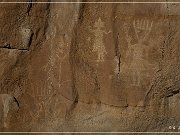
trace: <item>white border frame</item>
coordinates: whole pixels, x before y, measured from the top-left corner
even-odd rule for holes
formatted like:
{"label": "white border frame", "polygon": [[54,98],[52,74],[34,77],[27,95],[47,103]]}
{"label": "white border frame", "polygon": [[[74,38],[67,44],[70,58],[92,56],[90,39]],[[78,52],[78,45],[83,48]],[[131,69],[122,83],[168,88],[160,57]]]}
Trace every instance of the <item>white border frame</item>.
{"label": "white border frame", "polygon": [[43,134],[54,134],[52,133],[56,134],[60,133],[58,134],[73,134],[71,133],[76,134],[180,134],[180,132],[0,132],[0,134],[3,133],[8,134],[12,133],[10,134],[26,134],[24,133],[32,134],[30,133],[34,134],[36,133]]}
{"label": "white border frame", "polygon": [[65,2],[61,1],[63,2],[59,1],[56,1],[52,2],[54,1],[50,2],[15,2],[11,1],[13,2],[0,2],[0,4],[7,4],[20,3],[18,4],[23,3],[21,4],[26,3],[42,3],[40,4],[45,3],[49,3],[64,4],[75,4],[82,3],[97,4],[113,4],[111,3],[118,4],[129,4],[127,3],[132,4],[180,4],[180,0],[179,2],[154,2],[156,1],[152,2],[139,2],[141,1],[137,2],[139,1],[135,2],[116,2],[118,1],[112,2],[114,1],[110,2],[90,2],[92,1],[86,2],[81,2],[83,1],[79,2],[67,2],[63,1]]}
{"label": "white border frame", "polygon": [[[180,134],[180,131],[176,132],[0,132],[1,135],[1,133],[8,134],[23,134],[27,133],[32,134],[38,133],[39,134],[59,134],[57,133],[62,134],[73,134],[71,133],[78,134]],[[0,2],[0,4],[12,4],[19,3],[17,4],[33,3],[37,3],[41,4],[45,3],[64,4],[77,4],[81,3],[88,4],[180,4],[180,2]]]}

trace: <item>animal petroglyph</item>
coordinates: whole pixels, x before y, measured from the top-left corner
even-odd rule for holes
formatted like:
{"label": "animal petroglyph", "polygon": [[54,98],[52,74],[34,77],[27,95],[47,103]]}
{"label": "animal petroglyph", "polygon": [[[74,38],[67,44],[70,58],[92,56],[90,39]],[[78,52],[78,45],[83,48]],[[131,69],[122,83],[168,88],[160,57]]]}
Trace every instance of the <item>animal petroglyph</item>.
{"label": "animal petroglyph", "polygon": [[147,37],[151,31],[153,24],[154,23],[147,20],[135,20],[137,21],[133,21],[133,25],[135,32],[135,34],[137,38],[137,43],[135,44],[131,44],[131,42],[132,38],[131,38],[128,33],[129,29],[130,28],[126,25],[124,25],[126,37],[127,43],[128,43],[128,47],[127,56],[132,55],[132,59],[129,68],[130,69],[132,70],[132,85],[136,85],[139,86],[141,81],[141,75],[142,71],[146,70],[146,67],[151,64],[146,60],[144,58],[144,51],[148,51],[145,49],[149,49],[146,47],[148,46],[144,44],[144,42],[147,38]]}
{"label": "animal petroglyph", "polygon": [[103,62],[104,60],[104,58],[107,53],[103,40],[103,36],[104,34],[108,34],[111,32],[105,32],[107,31],[103,30],[105,26],[104,25],[104,21],[103,23],[100,17],[98,20],[98,21],[95,22],[94,26],[94,30],[90,30],[95,34],[95,40],[93,45],[93,49],[92,51],[97,53],[98,59],[97,57],[97,62]]}

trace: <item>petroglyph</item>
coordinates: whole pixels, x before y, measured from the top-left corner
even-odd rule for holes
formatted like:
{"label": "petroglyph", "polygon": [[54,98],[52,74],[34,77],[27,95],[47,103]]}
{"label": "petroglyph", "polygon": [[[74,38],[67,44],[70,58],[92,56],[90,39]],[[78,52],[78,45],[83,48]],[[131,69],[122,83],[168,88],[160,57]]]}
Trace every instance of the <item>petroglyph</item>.
{"label": "petroglyph", "polygon": [[69,45],[66,41],[66,35],[64,34],[65,35],[60,36],[59,43],[56,45],[51,43],[50,48],[50,52],[47,64],[44,66],[44,70],[47,72],[48,76],[47,81],[48,79],[49,85],[47,86],[51,87],[51,86],[55,80],[54,74],[55,75],[53,72],[53,67],[57,66],[54,64],[59,63],[59,75],[58,79],[59,87],[62,85],[60,84],[62,80],[61,79],[62,62],[68,57],[69,53]]}
{"label": "petroglyph", "polygon": [[103,31],[104,27],[105,29],[104,22],[103,23],[100,17],[98,20],[99,21],[96,21],[94,25],[94,29],[90,31],[92,31],[94,33],[95,39],[93,46],[93,50],[92,51],[97,53],[97,62],[103,62],[104,60],[104,58],[107,53],[103,40],[104,33],[105,34],[109,34],[110,32],[111,31],[107,32],[104,30]]}
{"label": "petroglyph", "polygon": [[[52,101],[52,96],[56,94],[57,93],[56,89],[60,89],[63,83],[68,81],[66,79],[65,82],[62,78],[62,64],[68,56],[69,54],[69,45],[67,41],[67,35],[63,34],[60,36],[58,36],[58,40],[57,44],[54,44],[53,40],[54,41],[56,37],[56,27],[54,26],[51,31],[51,36],[46,38],[50,39],[50,46],[48,60],[47,64],[44,66],[43,67],[43,72],[44,70],[47,74],[47,83],[42,85],[42,90],[40,95],[38,96],[40,97],[44,100],[40,102],[38,106],[39,106],[39,112],[42,112],[44,109],[45,115],[49,117],[49,105],[47,105],[54,101]],[[58,74],[57,71],[57,66],[58,68]],[[45,84],[46,88],[44,88],[44,86]],[[52,113],[50,114],[54,114],[56,113]],[[38,91],[37,89],[36,91]]]}
{"label": "petroglyph", "polygon": [[33,92],[32,91],[32,96],[35,97],[36,103],[36,105],[38,109],[37,113],[35,114],[32,113],[32,117],[35,119],[39,117],[41,113],[43,113],[44,111],[46,117],[47,115],[47,111],[49,107],[48,105],[52,98],[52,97],[56,92],[57,91],[53,91],[51,88],[50,90],[46,82],[44,81],[40,81],[36,84],[32,84]]}
{"label": "petroglyph", "polygon": [[137,39],[137,43],[135,44],[131,44],[132,39],[131,36],[129,36],[128,32],[130,27],[125,24],[124,27],[125,32],[126,36],[127,43],[128,46],[127,57],[131,55],[132,55],[132,59],[129,68],[130,69],[132,70],[132,85],[136,85],[139,86],[141,82],[141,77],[142,71],[146,70],[146,67],[152,64],[148,62],[148,61],[144,59],[144,50],[147,53],[148,46],[144,44],[144,42],[147,38],[147,37],[151,31],[153,24],[154,23],[147,20],[135,20],[133,21],[133,25],[135,32],[135,34]]}

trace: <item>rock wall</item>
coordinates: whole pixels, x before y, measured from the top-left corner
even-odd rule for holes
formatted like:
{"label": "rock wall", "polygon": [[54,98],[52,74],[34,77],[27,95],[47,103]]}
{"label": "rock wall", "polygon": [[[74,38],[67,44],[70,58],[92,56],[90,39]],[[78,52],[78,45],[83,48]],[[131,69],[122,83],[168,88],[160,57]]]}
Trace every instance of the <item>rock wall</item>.
{"label": "rock wall", "polygon": [[[157,4],[125,4],[101,3],[97,4],[83,3],[66,4],[54,3],[19,3],[9,4],[5,3],[0,5],[0,52],[1,56],[0,73],[0,95],[7,95],[13,99],[13,104],[8,103],[11,111],[4,113],[4,103],[1,99],[1,118],[7,117],[5,121],[1,119],[1,130],[4,131],[179,131],[180,122],[179,109],[180,70],[179,53],[179,17],[180,13],[179,8],[180,4],[169,4],[165,3]],[[176,129],[169,129],[169,126],[176,126]]]}

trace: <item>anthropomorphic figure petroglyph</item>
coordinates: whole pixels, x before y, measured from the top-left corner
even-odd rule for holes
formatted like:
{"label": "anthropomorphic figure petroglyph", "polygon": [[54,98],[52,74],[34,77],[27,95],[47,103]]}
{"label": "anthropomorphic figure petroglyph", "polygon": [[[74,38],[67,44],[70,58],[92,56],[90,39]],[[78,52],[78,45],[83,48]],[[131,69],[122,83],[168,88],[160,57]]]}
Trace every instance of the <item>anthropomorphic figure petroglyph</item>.
{"label": "anthropomorphic figure petroglyph", "polygon": [[[42,92],[40,92],[40,88],[38,91],[43,94],[41,94],[38,96],[44,98],[49,102],[45,102],[41,101],[40,105],[39,103],[41,109],[45,109],[44,110],[46,114],[49,107],[47,104],[51,101],[52,96],[57,92],[56,89],[59,89],[65,81],[62,80],[62,63],[65,61],[69,54],[69,45],[67,40],[68,38],[66,34],[64,34],[58,35],[56,38],[57,33],[56,29],[58,29],[54,26],[52,29],[51,33],[50,44],[50,48],[48,60],[47,64],[43,67],[43,70],[47,72],[47,87],[45,88],[42,86],[43,87]],[[58,71],[58,76],[55,72],[55,67],[56,67],[59,66]],[[43,91],[47,91],[46,89],[48,89],[48,92],[44,94]],[[56,44],[54,44],[54,40],[55,41],[57,40]],[[66,81],[67,83],[67,80]]]}
{"label": "anthropomorphic figure petroglyph", "polygon": [[7,128],[8,127],[8,123],[7,119],[10,108],[10,105],[13,105],[14,102],[15,108],[13,108],[18,110],[19,109],[19,105],[16,99],[14,99],[16,98],[8,94],[0,94],[0,101],[2,104],[3,110],[2,108],[3,112],[3,118],[2,116],[3,122],[3,127]]}
{"label": "anthropomorphic figure petroglyph", "polygon": [[132,55],[132,59],[129,68],[130,69],[132,70],[132,85],[136,85],[139,86],[141,81],[141,75],[142,71],[146,70],[146,67],[151,64],[146,60],[144,58],[144,51],[148,51],[146,50],[148,46],[144,44],[144,42],[147,38],[147,37],[151,31],[153,24],[154,23],[147,20],[135,20],[137,21],[133,21],[133,25],[135,32],[135,34],[137,38],[137,43],[135,44],[131,44],[131,40],[132,40],[128,33],[129,27],[125,26],[125,30],[126,38],[128,45],[128,47],[127,56]]}
{"label": "anthropomorphic figure petroglyph", "polygon": [[94,30],[91,31],[95,34],[94,37],[95,35],[95,40],[93,45],[93,49],[92,51],[97,53],[98,59],[97,57],[97,62],[103,62],[104,60],[104,58],[107,53],[103,40],[103,36],[104,34],[108,34],[111,32],[107,32],[102,29],[106,26],[104,26],[104,21],[103,23],[100,17],[98,20],[98,21],[95,22],[94,26]]}

